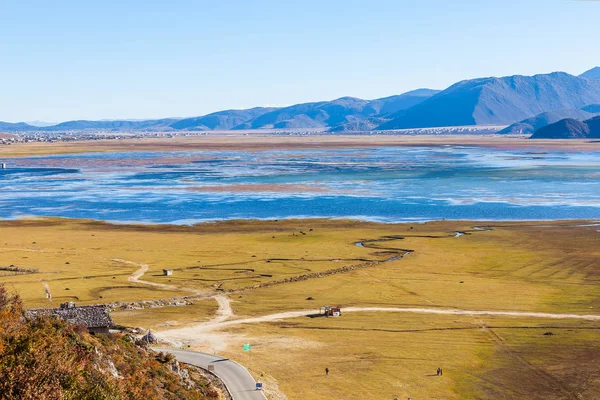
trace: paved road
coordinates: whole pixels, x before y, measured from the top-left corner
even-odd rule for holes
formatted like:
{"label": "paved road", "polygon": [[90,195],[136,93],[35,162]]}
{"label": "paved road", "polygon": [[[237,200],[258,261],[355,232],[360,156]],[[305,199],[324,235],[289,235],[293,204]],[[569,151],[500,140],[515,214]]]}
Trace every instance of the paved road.
{"label": "paved road", "polygon": [[231,394],[234,400],[267,400],[262,392],[255,390],[256,383],[247,370],[235,362],[225,358],[213,355],[198,352],[161,348],[152,348],[156,351],[168,352],[176,356],[178,361],[207,369],[209,363],[214,365],[214,373],[224,382]]}

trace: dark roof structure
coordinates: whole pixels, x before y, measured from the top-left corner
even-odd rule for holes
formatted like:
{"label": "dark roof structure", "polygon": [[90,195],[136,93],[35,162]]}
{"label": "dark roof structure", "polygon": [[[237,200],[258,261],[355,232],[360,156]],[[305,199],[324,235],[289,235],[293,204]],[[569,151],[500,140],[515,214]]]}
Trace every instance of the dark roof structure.
{"label": "dark roof structure", "polygon": [[63,307],[61,304],[61,308],[55,309],[35,309],[26,311],[26,316],[32,318],[43,316],[54,316],[74,324],[83,325],[89,328],[112,328],[114,324],[111,318],[107,307],[102,305],[90,306],[79,306]]}

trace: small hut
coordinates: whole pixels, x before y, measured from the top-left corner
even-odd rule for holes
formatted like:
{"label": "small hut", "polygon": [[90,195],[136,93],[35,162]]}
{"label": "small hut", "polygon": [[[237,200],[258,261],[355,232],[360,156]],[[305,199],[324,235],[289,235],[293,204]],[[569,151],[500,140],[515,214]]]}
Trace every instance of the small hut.
{"label": "small hut", "polygon": [[173,270],[169,269],[163,269],[162,272],[163,270],[163,275],[166,276],[172,276],[173,274]]}
{"label": "small hut", "polygon": [[56,317],[74,324],[85,326],[91,334],[108,334],[110,328],[114,328],[114,324],[110,316],[108,308],[104,305],[88,306],[83,306],[77,307],[74,302],[62,303],[58,309],[35,309],[26,311],[26,317],[33,318],[44,316]]}

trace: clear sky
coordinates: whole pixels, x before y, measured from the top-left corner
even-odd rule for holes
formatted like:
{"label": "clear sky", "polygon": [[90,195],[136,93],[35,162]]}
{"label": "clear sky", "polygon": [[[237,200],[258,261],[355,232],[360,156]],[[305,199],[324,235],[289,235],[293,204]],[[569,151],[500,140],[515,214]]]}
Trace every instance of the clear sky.
{"label": "clear sky", "polygon": [[442,89],[459,80],[477,77],[543,73],[559,70],[577,74],[600,64],[600,1],[548,0],[208,0],[155,1],[151,0],[88,1],[76,0],[0,0],[0,121],[59,121],[78,119],[150,118],[200,115],[223,109],[270,105],[282,105],[352,96],[370,99],[395,94],[422,87]]}

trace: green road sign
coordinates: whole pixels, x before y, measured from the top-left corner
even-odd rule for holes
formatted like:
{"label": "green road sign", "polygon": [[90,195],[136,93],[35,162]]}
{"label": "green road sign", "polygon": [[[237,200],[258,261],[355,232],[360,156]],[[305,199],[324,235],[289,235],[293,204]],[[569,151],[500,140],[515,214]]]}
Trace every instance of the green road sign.
{"label": "green road sign", "polygon": [[243,346],[243,350],[246,351],[250,351],[251,347],[251,345],[249,344],[244,344]]}

